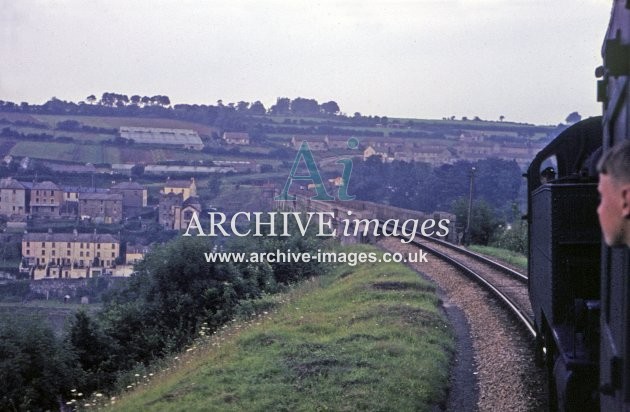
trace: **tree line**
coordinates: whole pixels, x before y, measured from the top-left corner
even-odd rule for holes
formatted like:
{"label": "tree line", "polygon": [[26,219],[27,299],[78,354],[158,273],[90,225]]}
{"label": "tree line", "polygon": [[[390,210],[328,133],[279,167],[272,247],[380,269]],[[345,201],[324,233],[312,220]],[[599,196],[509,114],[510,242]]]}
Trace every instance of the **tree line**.
{"label": "tree line", "polygon": [[426,163],[397,161],[384,164],[378,156],[372,156],[363,162],[356,162],[350,179],[349,192],[360,200],[391,204],[398,207],[426,212],[445,211],[457,214],[460,226],[466,221],[466,216],[471,176],[474,167],[474,188],[473,197],[475,201],[476,225],[473,229],[473,242],[487,245],[498,232],[499,227],[514,219],[514,206],[518,205],[520,188],[522,181],[521,170],[515,161],[507,161],[494,158],[485,159],[474,162],[462,161],[433,168]]}

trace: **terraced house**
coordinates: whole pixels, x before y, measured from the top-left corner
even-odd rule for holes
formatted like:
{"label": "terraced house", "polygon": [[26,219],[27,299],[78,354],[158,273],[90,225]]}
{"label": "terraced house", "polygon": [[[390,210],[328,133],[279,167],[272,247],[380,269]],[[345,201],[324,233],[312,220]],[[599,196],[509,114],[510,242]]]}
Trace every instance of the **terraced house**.
{"label": "terraced house", "polygon": [[86,278],[112,274],[112,269],[115,268],[120,255],[120,241],[116,236],[108,234],[79,234],[76,230],[72,233],[25,233],[22,242],[22,258],[21,271],[29,273],[31,279],[74,278]]}

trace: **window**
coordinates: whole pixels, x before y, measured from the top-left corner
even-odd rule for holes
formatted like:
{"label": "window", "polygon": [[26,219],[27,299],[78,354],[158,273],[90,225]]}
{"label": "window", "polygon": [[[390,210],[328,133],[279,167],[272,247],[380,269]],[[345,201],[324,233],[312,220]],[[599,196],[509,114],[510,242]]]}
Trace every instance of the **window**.
{"label": "window", "polygon": [[30,247],[30,242],[27,241],[26,243],[27,247]]}
{"label": "window", "polygon": [[86,253],[86,257],[89,257],[90,256],[90,252],[88,250]]}
{"label": "window", "polygon": [[26,255],[30,255],[30,251],[28,248],[26,251]]}
{"label": "window", "polygon": [[53,248],[57,245],[56,244],[55,242],[52,242],[52,246]]}
{"label": "window", "polygon": [[67,250],[67,256],[71,256],[71,251],[69,250]]}
{"label": "window", "polygon": [[97,252],[97,256],[95,257],[100,258],[101,257],[100,252]]}
{"label": "window", "polygon": [[45,242],[42,242],[41,246],[44,247],[45,247]]}
{"label": "window", "polygon": [[80,257],[83,257],[83,251],[80,252]]}
{"label": "window", "polygon": [[52,256],[55,256],[56,255],[56,251],[54,250],[52,250]]}
{"label": "window", "polygon": [[84,244],[82,243],[80,243],[80,248],[83,248],[84,246]]}
{"label": "window", "polygon": [[101,243],[97,244],[97,249],[100,249],[101,248],[101,244],[99,244]]}
{"label": "window", "polygon": [[113,258],[115,257],[115,253],[113,251],[111,254],[112,259]]}
{"label": "window", "polygon": [[45,250],[42,250],[41,253],[42,256],[45,256]]}
{"label": "window", "polygon": [[67,244],[68,249],[69,248],[71,247],[71,243],[69,241]]}
{"label": "window", "polygon": [[113,249],[117,248],[116,247],[116,246],[113,242],[111,245],[112,250]]}

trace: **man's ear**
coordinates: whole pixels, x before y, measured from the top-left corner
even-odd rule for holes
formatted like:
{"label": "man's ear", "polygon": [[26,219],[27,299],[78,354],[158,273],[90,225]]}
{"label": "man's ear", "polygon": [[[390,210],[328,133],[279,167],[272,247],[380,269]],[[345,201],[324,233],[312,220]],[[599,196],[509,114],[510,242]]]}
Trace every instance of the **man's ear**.
{"label": "man's ear", "polygon": [[623,200],[622,201],[622,212],[624,217],[626,218],[630,218],[630,185],[627,185],[622,188],[621,192]]}

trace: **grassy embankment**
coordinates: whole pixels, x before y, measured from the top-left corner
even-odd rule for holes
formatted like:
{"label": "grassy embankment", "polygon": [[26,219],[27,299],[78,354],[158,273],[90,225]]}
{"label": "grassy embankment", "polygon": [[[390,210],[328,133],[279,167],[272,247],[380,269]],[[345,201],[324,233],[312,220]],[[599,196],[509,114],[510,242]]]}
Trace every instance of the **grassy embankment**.
{"label": "grassy embankment", "polygon": [[527,270],[527,257],[522,254],[505,249],[497,248],[488,246],[474,245],[470,245],[468,248],[473,251],[479,253],[500,259],[507,263],[518,267],[524,270]]}
{"label": "grassy embankment", "polygon": [[[202,338],[196,346],[173,360],[167,371],[157,373],[149,383],[138,376],[138,388],[115,399],[114,411],[157,410],[248,410],[428,410],[445,400],[448,374],[448,367],[453,345],[451,333],[439,309],[433,287],[408,268],[400,264],[380,264],[340,265],[332,274],[303,283],[288,293],[269,298],[277,306],[249,321],[235,322],[209,338]],[[374,248],[361,246],[343,251],[375,252]]]}

